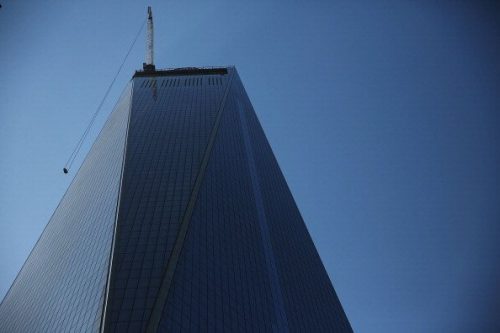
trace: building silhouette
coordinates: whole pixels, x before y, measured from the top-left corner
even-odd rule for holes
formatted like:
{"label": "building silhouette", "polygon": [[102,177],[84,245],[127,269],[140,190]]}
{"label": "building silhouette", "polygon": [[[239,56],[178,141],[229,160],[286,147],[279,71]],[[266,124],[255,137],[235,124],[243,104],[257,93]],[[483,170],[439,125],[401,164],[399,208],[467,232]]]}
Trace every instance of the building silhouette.
{"label": "building silhouette", "polygon": [[236,69],[229,67],[156,70],[152,62],[136,73],[124,91],[45,229],[0,306],[0,332],[288,332],[352,332],[351,328],[254,111]]}

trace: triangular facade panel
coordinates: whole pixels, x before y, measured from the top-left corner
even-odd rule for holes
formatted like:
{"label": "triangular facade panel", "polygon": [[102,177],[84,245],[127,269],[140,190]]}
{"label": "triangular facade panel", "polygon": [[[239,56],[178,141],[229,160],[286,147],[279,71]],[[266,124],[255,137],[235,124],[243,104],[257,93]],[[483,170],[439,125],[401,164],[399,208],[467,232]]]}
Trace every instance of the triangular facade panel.
{"label": "triangular facade panel", "polygon": [[105,294],[119,192],[127,127],[131,102],[131,84],[126,88],[64,196],[0,306],[0,332],[67,332],[74,331],[85,332],[98,331],[101,324]]}

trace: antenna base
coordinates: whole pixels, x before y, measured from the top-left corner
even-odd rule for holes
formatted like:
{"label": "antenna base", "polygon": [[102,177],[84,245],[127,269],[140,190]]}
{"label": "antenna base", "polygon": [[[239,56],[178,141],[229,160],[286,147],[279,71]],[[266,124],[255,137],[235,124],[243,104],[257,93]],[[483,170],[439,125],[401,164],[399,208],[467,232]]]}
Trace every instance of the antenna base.
{"label": "antenna base", "polygon": [[155,72],[155,65],[153,64],[149,64],[143,63],[143,70],[146,72]]}

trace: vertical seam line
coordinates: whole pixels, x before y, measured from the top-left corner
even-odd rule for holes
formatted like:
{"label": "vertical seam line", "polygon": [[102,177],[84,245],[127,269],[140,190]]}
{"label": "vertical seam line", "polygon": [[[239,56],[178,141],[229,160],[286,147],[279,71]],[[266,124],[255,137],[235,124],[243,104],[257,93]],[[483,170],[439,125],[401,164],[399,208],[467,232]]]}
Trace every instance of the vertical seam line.
{"label": "vertical seam line", "polygon": [[110,254],[108,264],[109,262],[106,284],[105,294],[100,326],[99,332],[104,332],[106,325],[106,315],[107,311],[108,301],[110,290],[111,278],[113,262],[115,258],[115,249],[118,225],[120,203],[121,201],[121,195],[123,182],[123,178],[125,166],[128,141],[128,136],[130,121],[132,110],[133,97],[134,87],[134,80],[132,80],[132,84],[130,92],[130,100],[128,114],[127,125],[125,133],[125,141],[123,149],[123,154],[122,165],[120,175],[120,182],[118,190],[118,196],[115,211],[115,220]]}

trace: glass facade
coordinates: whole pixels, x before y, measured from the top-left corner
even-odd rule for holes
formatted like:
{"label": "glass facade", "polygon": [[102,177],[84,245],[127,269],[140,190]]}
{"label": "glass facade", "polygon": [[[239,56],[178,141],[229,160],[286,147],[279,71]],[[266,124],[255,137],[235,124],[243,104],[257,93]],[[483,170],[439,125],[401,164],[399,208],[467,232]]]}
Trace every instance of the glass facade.
{"label": "glass facade", "polygon": [[249,100],[242,85],[240,80],[238,94],[240,112],[243,126],[243,132],[248,131],[254,156],[255,170],[260,186],[260,190],[276,264],[290,331],[301,332],[348,332],[352,330],[319,256],[272,151]]}
{"label": "glass facade", "polygon": [[223,111],[221,122],[202,186],[197,198],[195,208],[166,303],[163,309],[159,332],[348,332],[352,330],[299,212],[238,75],[235,73]]}
{"label": "glass facade", "polygon": [[144,330],[150,317],[179,228],[180,222],[186,209],[191,193],[227,83],[228,75],[191,75],[167,77],[136,77],[133,81],[134,85],[133,100],[128,138],[116,240],[115,254],[113,258],[109,300],[107,310],[106,329],[113,332],[134,332]]}
{"label": "glass facade", "polygon": [[130,107],[131,85],[128,85],[122,95],[87,156],[31,253],[2,302],[0,306],[0,332],[90,332],[99,330],[103,308],[105,291],[115,220],[127,125]]}
{"label": "glass facade", "polygon": [[231,67],[211,69],[186,68],[174,70],[137,73],[124,94],[39,241],[0,307],[0,331],[49,331],[164,332],[352,332],[351,328],[236,71]]}

